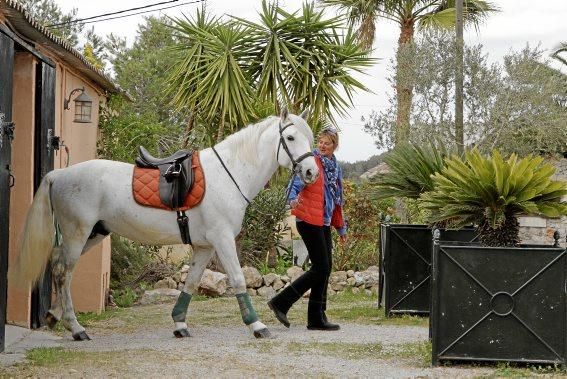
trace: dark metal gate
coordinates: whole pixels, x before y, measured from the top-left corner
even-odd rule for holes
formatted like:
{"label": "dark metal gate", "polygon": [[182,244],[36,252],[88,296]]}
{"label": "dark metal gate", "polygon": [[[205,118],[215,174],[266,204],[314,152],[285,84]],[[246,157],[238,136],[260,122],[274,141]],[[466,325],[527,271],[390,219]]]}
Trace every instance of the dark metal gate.
{"label": "dark metal gate", "polygon": [[[40,62],[37,66],[36,72],[35,127],[34,155],[35,159],[34,166],[34,192],[37,191],[42,179],[49,171],[53,170],[54,154],[53,144],[55,115],[55,77],[56,73],[54,67],[44,62]],[[37,328],[44,324],[44,317],[50,307],[51,299],[51,269],[49,264],[43,279],[38,285],[32,294],[31,324],[33,328]]]}
{"label": "dark metal gate", "polygon": [[11,140],[13,136],[12,107],[13,68],[14,56],[14,41],[2,33],[0,33],[0,352],[4,351],[5,343],[5,331],[7,296],[7,278],[9,239],[9,229],[10,189],[12,182],[12,178],[10,169],[11,161]]}
{"label": "dark metal gate", "polygon": [[[432,228],[426,225],[398,224],[381,224],[381,265],[380,276],[381,290],[379,302],[384,296],[385,312],[387,316],[394,314],[413,314],[428,315],[430,310],[430,287],[432,252]],[[439,229],[441,233],[441,239],[445,241],[463,241],[467,242],[475,240],[475,232],[473,228],[465,228],[458,230]]]}

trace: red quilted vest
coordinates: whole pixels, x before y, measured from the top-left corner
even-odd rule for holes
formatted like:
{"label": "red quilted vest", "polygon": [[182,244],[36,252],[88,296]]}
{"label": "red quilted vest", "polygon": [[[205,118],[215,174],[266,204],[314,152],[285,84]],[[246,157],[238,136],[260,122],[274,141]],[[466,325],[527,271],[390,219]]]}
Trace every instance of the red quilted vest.
{"label": "red quilted vest", "polygon": [[[291,214],[304,221],[310,224],[318,226],[324,226],[324,179],[325,175],[323,166],[319,157],[315,156],[315,158],[320,174],[317,180],[313,183],[304,187],[298,197],[299,203],[297,207],[291,210]],[[342,207],[338,205],[335,206],[331,220],[331,225],[337,228],[341,228],[344,226],[344,222],[342,214]]]}

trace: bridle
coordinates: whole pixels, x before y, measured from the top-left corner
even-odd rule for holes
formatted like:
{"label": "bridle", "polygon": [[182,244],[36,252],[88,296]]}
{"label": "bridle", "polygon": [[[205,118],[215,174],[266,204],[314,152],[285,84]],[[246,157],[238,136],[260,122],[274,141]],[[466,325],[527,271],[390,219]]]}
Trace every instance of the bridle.
{"label": "bridle", "polygon": [[[300,162],[314,154],[310,151],[303,154],[296,159],[294,159],[287,145],[283,136],[283,131],[290,126],[294,125],[293,121],[289,123],[282,127],[282,120],[280,117],[279,126],[279,131],[280,137],[276,157],[279,163],[279,155],[280,147],[282,147],[287,154],[292,164],[292,170],[291,177],[297,173],[297,168]],[[238,184],[224,163],[222,159],[216,150],[214,146],[212,146],[212,150],[231,179],[249,206],[252,202],[244,195]],[[290,192],[291,187],[288,188],[286,197],[285,202],[289,198]]]}
{"label": "bridle", "polygon": [[282,121],[280,117],[279,128],[279,132],[280,136],[277,153],[277,160],[279,163],[279,157],[280,147],[282,147],[287,154],[292,164],[292,174],[295,174],[297,171],[298,164],[305,159],[313,155],[314,154],[310,151],[303,154],[296,159],[292,155],[286,143],[283,135],[283,131],[290,126],[294,125],[293,121],[289,123],[282,127]]}

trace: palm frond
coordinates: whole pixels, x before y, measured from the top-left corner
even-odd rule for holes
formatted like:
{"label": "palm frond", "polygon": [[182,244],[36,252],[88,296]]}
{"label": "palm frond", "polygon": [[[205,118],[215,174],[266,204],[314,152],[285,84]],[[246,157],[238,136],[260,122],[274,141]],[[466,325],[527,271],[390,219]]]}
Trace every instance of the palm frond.
{"label": "palm frond", "polygon": [[419,198],[422,193],[433,190],[434,186],[432,175],[441,171],[444,167],[444,158],[447,154],[443,147],[437,148],[431,141],[429,145],[421,146],[409,143],[398,146],[393,150],[384,158],[384,162],[388,165],[390,172],[378,175],[372,180],[369,194],[372,198],[381,199],[393,197]]}

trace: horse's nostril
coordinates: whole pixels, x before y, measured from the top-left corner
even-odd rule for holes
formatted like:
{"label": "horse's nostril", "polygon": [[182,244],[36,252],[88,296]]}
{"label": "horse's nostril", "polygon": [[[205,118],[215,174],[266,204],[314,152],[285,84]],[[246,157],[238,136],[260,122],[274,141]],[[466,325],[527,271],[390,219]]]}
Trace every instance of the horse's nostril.
{"label": "horse's nostril", "polygon": [[310,169],[306,170],[306,174],[307,178],[311,178],[312,176],[312,171],[313,170]]}

